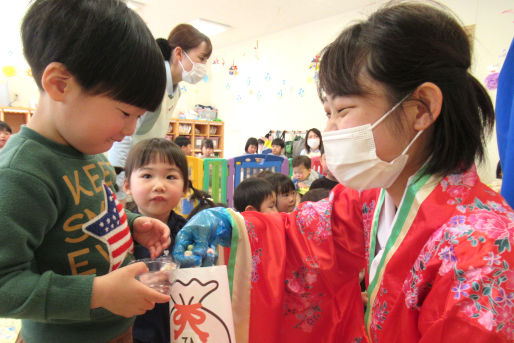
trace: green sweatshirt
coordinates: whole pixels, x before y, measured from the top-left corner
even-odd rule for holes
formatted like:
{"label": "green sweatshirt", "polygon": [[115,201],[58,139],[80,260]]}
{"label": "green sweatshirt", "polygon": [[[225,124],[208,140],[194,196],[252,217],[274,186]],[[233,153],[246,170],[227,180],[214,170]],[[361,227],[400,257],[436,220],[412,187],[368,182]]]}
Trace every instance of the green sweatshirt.
{"label": "green sweatshirt", "polygon": [[22,336],[28,343],[37,342],[89,342],[100,343],[116,337],[129,328],[134,320],[115,315],[104,309],[90,310],[93,279],[96,275],[103,275],[127,263],[132,259],[133,243],[128,227],[138,215],[126,214],[112,195],[111,189],[115,181],[114,171],[103,154],[97,155],[85,155],[71,147],[58,144],[45,138],[27,127],[22,127],[20,133],[12,136],[0,154],[0,317],[22,318]]}

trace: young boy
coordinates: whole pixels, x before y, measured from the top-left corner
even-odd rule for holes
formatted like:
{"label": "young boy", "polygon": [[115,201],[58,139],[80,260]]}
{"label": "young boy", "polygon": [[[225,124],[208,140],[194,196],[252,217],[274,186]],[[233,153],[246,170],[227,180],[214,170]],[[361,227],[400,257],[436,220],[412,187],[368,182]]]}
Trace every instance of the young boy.
{"label": "young boy", "polygon": [[305,194],[309,189],[313,181],[317,180],[319,178],[319,174],[315,170],[311,170],[311,162],[310,158],[304,155],[300,155],[293,158],[292,163],[293,170],[292,179],[300,195]]}
{"label": "young boy", "polygon": [[262,178],[252,177],[242,181],[235,189],[233,198],[234,202],[234,207],[238,212],[251,211],[256,211],[264,213],[278,212],[276,206],[276,196],[272,186],[269,182]]}
{"label": "young boy", "polygon": [[285,156],[284,152],[285,146],[285,142],[280,138],[275,138],[272,142],[272,154],[278,156]]}
{"label": "young boy", "polygon": [[183,151],[186,156],[191,156],[192,152],[192,144],[190,139],[186,136],[180,135],[175,139],[174,143],[178,145]]}
{"label": "young boy", "polygon": [[2,150],[5,145],[10,137],[12,133],[12,129],[11,128],[6,122],[2,121],[0,121],[0,150]]}
{"label": "young boy", "polygon": [[149,249],[152,257],[157,257],[170,242],[168,226],[158,220],[126,213],[113,194],[114,171],[103,154],[113,143],[134,132],[138,116],[159,106],[165,87],[165,72],[161,54],[150,32],[142,20],[120,0],[36,0],[23,19],[21,30],[25,55],[40,91],[39,107],[31,120],[11,141],[2,152],[0,163],[0,216],[2,220],[0,237],[0,317],[22,318],[21,334],[16,342],[131,342],[132,317],[154,307],[155,303],[167,302],[171,298],[144,285],[135,279],[135,275],[148,271],[143,263],[132,264],[133,239]]}

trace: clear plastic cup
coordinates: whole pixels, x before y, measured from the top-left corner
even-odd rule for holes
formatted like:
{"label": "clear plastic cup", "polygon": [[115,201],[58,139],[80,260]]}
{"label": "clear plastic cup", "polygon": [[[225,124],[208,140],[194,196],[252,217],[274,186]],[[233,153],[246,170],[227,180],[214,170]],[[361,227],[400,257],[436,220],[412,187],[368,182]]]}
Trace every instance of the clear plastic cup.
{"label": "clear plastic cup", "polygon": [[160,257],[153,260],[149,258],[137,260],[132,263],[143,262],[145,263],[149,271],[146,273],[138,274],[135,278],[147,286],[160,292],[164,294],[169,294],[169,289],[170,285],[169,278],[171,271],[178,268],[179,266],[178,262],[173,261],[171,257]]}

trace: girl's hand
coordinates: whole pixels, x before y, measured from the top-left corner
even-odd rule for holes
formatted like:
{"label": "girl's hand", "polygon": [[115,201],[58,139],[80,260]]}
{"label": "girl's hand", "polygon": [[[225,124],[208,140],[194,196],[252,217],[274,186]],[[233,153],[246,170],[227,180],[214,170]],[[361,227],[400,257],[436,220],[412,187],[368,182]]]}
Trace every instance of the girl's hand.
{"label": "girl's hand", "polygon": [[103,276],[94,277],[91,304],[91,308],[97,308],[102,307],[110,311],[115,314],[125,317],[130,317],[143,314],[148,310],[154,309],[155,303],[164,303],[170,301],[170,296],[158,292],[146,286],[135,278],[136,275],[149,271],[144,263],[140,262],[123,267]]}
{"label": "girl's hand", "polygon": [[152,259],[159,256],[165,248],[166,249],[170,244],[170,231],[168,226],[159,220],[148,217],[137,217],[133,223],[133,229],[134,239],[150,251],[150,256]]}

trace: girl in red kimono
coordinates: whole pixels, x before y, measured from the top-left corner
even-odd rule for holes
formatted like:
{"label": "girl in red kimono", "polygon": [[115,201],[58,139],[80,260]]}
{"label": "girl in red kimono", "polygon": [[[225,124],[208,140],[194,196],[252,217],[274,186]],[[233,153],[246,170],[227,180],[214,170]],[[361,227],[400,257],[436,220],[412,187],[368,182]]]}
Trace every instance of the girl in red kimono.
{"label": "girl in red kimono", "polygon": [[[513,342],[514,335],[514,213],[501,196],[484,185],[477,174],[473,161],[483,158],[485,136],[495,123],[493,107],[485,90],[469,72],[471,58],[469,41],[462,27],[447,13],[430,5],[403,3],[382,8],[367,19],[346,29],[322,53],[318,85],[328,114],[328,123],[323,137],[328,168],[342,184],[335,188],[328,199],[317,203],[302,203],[293,213],[269,215],[251,212],[238,214],[225,209],[214,209],[198,214],[177,236],[174,254],[184,264],[211,264],[216,257],[205,250],[219,244],[230,247],[228,265],[238,342],[452,342]],[[368,302],[364,319],[357,274],[363,267],[366,271]],[[187,244],[194,244],[193,256],[183,257]]]}

